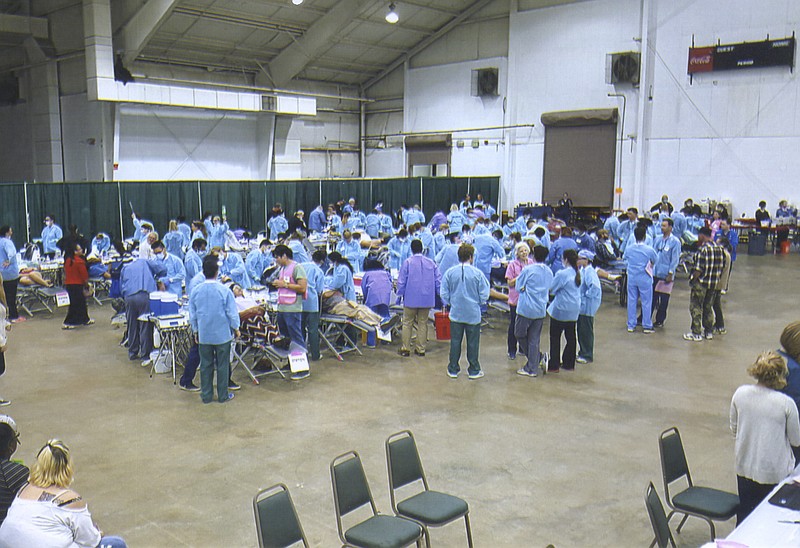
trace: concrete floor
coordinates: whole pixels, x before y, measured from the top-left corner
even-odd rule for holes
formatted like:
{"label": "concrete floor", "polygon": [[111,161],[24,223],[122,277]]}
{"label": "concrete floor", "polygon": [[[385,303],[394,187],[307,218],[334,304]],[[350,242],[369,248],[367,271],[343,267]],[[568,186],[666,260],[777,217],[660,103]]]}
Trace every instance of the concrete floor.
{"label": "concrete floor", "polygon": [[[445,376],[448,343],[432,342],[426,359],[399,359],[395,345],[348,356],[343,364],[328,357],[314,365],[311,379],[295,383],[271,377],[258,386],[247,383],[241,371],[234,375],[244,386],[229,405],[201,405],[198,395],[179,391],[165,374],[153,379],[117,345],[121,333],[109,327],[110,306],[90,308],[97,325],[70,332],[60,330],[62,315],[41,317],[14,327],[0,392],[14,403],[3,410],[17,419],[23,442],[16,456],[30,463],[47,438],[60,437],[73,449],[77,470],[75,488],[85,497],[97,523],[106,533],[123,535],[131,546],[257,546],[251,500],[260,488],[283,481],[290,489],[312,546],[338,546],[328,466],[333,457],[353,448],[361,453],[379,510],[390,512],[383,442],[388,434],[408,428],[414,432],[432,488],[463,496],[469,503],[476,546],[538,547],[647,546],[653,536],[642,499],[646,483],[652,480],[662,494],[657,438],[662,429],[678,425],[696,482],[734,491],[733,442],[728,426],[729,399],[737,386],[748,381],[745,370],[760,350],[776,348],[782,327],[797,318],[799,256],[741,257],[737,261],[725,307],[729,335],[698,344],[681,340],[688,323],[688,294],[685,276],[676,287],[667,327],[650,336],[625,333],[624,311],[607,291],[596,322],[596,362],[574,372],[529,379],[514,374],[521,361],[509,362],[505,353],[505,317],[495,316],[495,328],[483,330],[481,356],[486,378],[476,381]],[[676,538],[680,546],[697,546],[709,540],[707,524],[693,518]],[[466,546],[461,522],[432,532],[435,546]],[[729,534],[733,521],[718,525],[718,536]]]}

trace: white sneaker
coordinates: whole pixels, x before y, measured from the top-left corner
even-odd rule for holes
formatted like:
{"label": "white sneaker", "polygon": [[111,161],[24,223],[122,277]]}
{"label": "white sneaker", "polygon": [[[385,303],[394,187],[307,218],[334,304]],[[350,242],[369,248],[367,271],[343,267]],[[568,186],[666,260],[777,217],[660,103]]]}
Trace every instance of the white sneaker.
{"label": "white sneaker", "polygon": [[542,353],[539,365],[541,366],[543,374],[547,374],[549,363],[550,358],[549,353],[545,352],[543,353]]}
{"label": "white sneaker", "polygon": [[521,368],[517,370],[517,374],[523,376],[533,377],[537,377],[537,373],[529,371],[523,368]]}
{"label": "white sneaker", "polygon": [[706,332],[705,335],[704,334],[706,340],[713,340],[713,333],[709,331],[710,332]]}
{"label": "white sneaker", "polygon": [[476,380],[481,378],[485,375],[483,370],[479,370],[476,374],[469,374],[468,377],[471,380]]}
{"label": "white sneaker", "polygon": [[579,355],[576,359],[576,363],[583,364],[585,364],[589,363],[589,360],[580,356]]}
{"label": "white sneaker", "polygon": [[691,332],[688,332],[683,335],[684,340],[690,341],[693,342],[702,342],[703,340],[703,336],[698,334],[695,334]]}

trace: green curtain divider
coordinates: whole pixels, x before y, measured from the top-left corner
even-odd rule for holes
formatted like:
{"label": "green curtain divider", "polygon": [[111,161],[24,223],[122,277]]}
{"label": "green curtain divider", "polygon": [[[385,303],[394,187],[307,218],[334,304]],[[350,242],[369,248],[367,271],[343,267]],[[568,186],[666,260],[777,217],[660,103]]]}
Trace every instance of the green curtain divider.
{"label": "green curtain divider", "polygon": [[[26,235],[25,185],[22,183],[5,183],[0,185],[0,225],[7,225],[11,227],[13,232],[12,236],[12,240],[18,249],[25,243]],[[41,230],[36,231],[35,225],[32,237],[40,237]]]}
{"label": "green curtain divider", "polygon": [[[31,239],[40,237],[43,218],[49,214],[55,215],[59,224],[65,229],[75,223],[88,238],[102,230],[115,238],[130,236],[133,232],[129,201],[140,216],[154,223],[156,231],[163,235],[170,219],[183,215],[189,221],[201,218],[200,197],[204,210],[219,213],[225,204],[232,228],[248,228],[255,233],[266,228],[265,214],[278,201],[290,215],[299,208],[305,211],[307,221],[311,210],[319,204],[321,192],[323,205],[355,197],[363,211],[368,214],[379,200],[384,203],[384,212],[394,215],[401,205],[422,204],[428,219],[438,210],[447,212],[451,203],[458,203],[469,190],[473,197],[480,192],[488,202],[496,204],[499,196],[499,177],[447,178],[414,178],[387,179],[343,179],[286,181],[128,182],[119,183],[119,196],[116,182],[32,183],[27,185],[27,211],[31,226]],[[13,239],[18,248],[24,243],[26,236],[26,185],[22,183],[0,183],[0,225],[9,224],[15,231]],[[122,215],[123,234],[119,234],[121,209]]]}
{"label": "green curtain divider", "polygon": [[30,217],[32,239],[40,237],[44,217],[53,214],[66,235],[69,225],[75,224],[81,233],[90,239],[98,232],[105,232],[113,239],[119,238],[119,213],[117,187],[115,183],[28,183],[28,209]]}
{"label": "green curtain divider", "polygon": [[308,220],[311,210],[319,204],[320,180],[301,180],[299,181],[282,181],[278,182],[268,181],[266,185],[266,199],[270,210],[275,203],[281,203],[288,216],[292,215],[296,210],[300,209],[304,210],[306,223]]}
{"label": "green curtain divider", "polygon": [[423,178],[422,184],[423,188],[424,211],[426,219],[430,219],[438,210],[448,214],[452,203],[459,204],[467,193],[469,184],[469,178]]}
{"label": "green curtain divider", "polygon": [[348,201],[351,197],[356,198],[359,208],[366,212],[374,206],[372,198],[372,191],[373,181],[368,179],[334,179],[334,180],[322,180],[322,204],[325,208],[328,204],[334,204],[341,200]]}
{"label": "green curtain divider", "polygon": [[265,227],[264,214],[266,195],[263,182],[240,181],[242,182],[200,182],[200,190],[203,209],[220,215],[222,206],[226,206],[226,213],[232,223],[231,228],[245,228],[256,234]]}
{"label": "green curtain divider", "polygon": [[[135,212],[142,218],[152,222],[156,231],[162,236],[167,230],[169,220],[181,215],[186,217],[187,223],[200,218],[200,210],[196,182],[125,182],[120,184],[124,233],[124,237],[130,237],[134,232],[129,202],[133,204]],[[204,202],[203,207],[208,209]]]}
{"label": "green curtain divider", "polygon": [[469,192],[473,202],[476,198],[477,194],[482,194],[485,203],[490,204],[496,209],[499,215],[500,210],[499,205],[499,177],[469,177]]}
{"label": "green curtain divider", "polygon": [[365,213],[369,213],[377,202],[383,202],[383,212],[390,214],[396,219],[396,213],[404,203],[410,207],[417,203],[421,205],[420,184],[420,179],[414,178],[382,179],[374,179],[372,186],[372,203],[369,208],[363,207]]}

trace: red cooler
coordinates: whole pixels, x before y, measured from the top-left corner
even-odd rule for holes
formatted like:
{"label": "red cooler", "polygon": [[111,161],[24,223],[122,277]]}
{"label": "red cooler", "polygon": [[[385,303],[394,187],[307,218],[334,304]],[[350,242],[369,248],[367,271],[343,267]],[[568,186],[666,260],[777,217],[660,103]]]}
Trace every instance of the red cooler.
{"label": "red cooler", "polygon": [[434,321],[437,340],[450,340],[451,336],[450,331],[450,326],[449,313],[447,310],[443,310],[434,314]]}

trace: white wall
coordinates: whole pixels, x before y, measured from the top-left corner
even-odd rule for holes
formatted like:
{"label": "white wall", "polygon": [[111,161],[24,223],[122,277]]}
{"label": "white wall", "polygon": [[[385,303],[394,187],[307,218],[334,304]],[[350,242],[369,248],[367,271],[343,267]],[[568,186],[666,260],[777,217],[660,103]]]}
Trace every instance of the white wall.
{"label": "white wall", "polygon": [[258,114],[206,111],[149,106],[124,105],[119,108],[119,125],[118,144],[119,148],[118,167],[114,174],[114,180],[254,180],[266,178],[267,174],[262,172],[263,163],[260,158],[264,151],[258,150],[258,129],[268,131],[270,126],[266,124],[258,124]]}
{"label": "white wall", "polygon": [[759,200],[765,198],[771,211],[783,197],[800,204],[800,186],[797,182],[800,169],[800,114],[797,107],[800,90],[796,69],[776,68],[715,72],[695,76],[691,83],[686,71],[688,52],[693,36],[697,46],[751,41],[791,36],[800,22],[800,3],[795,0],[770,0],[755,3],[747,0],[729,0],[723,9],[711,0],[678,4],[661,0],[656,13],[657,34],[652,107],[652,122],[647,141],[647,170],[642,189],[645,203],[655,202],[663,191],[680,200],[691,195],[695,200],[707,197],[732,200],[736,214],[753,213]]}
{"label": "white wall", "polygon": [[[504,125],[504,98],[506,94],[506,76],[508,72],[508,64],[506,58],[490,58],[478,60],[408,70],[405,82],[405,131],[410,133],[433,131],[452,133],[454,141],[464,141],[465,146],[461,148],[454,146],[451,158],[453,175],[500,175],[504,172],[505,152],[502,130],[485,130],[474,132],[461,132],[457,130],[500,126]],[[472,97],[471,92],[472,70],[492,67],[499,68],[499,95],[495,97]],[[476,138],[480,143],[476,149],[470,145]]]}
{"label": "white wall", "polygon": [[30,181],[34,179],[34,164],[32,151],[33,147],[32,140],[32,127],[30,119],[30,106],[26,103],[0,107],[0,181],[4,182],[15,181]]}

